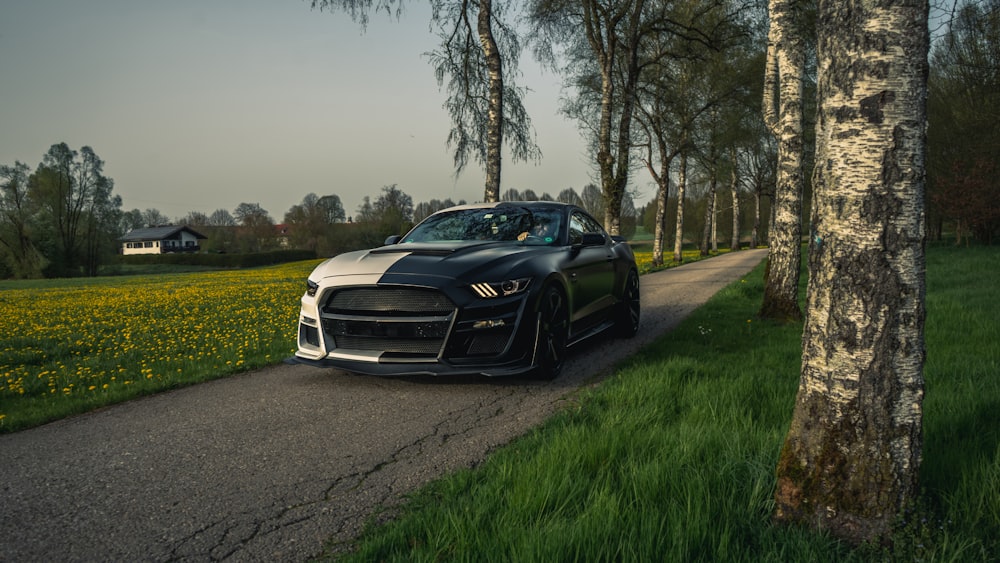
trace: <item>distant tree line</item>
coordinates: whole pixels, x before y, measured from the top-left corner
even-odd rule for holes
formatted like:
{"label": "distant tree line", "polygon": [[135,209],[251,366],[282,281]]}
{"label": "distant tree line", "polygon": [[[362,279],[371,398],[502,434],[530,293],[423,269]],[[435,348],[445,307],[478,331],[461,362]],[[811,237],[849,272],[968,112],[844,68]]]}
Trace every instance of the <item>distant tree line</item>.
{"label": "distant tree line", "polygon": [[64,143],[53,144],[34,171],[22,162],[0,166],[0,276],[5,277],[28,278],[97,275],[99,266],[115,254],[120,233],[121,198],[112,194],[114,182],[103,174],[104,163],[90,147],[84,146],[77,152]]}
{"label": "distant tree line", "polygon": [[[233,253],[264,252],[280,249],[310,250],[319,256],[330,256],[344,252],[381,245],[387,237],[405,232],[415,224],[433,213],[452,206],[465,204],[466,200],[434,199],[414,204],[412,197],[395,184],[382,186],[378,196],[364,196],[353,215],[346,214],[339,194],[319,195],[311,192],[285,213],[280,224],[257,204],[241,203],[232,214],[222,208],[209,216],[199,212],[192,212],[174,221],[194,228],[209,238],[200,245],[204,251]],[[538,194],[533,190],[508,189],[501,194],[501,201],[558,201],[580,205],[597,217],[603,214],[603,200],[598,187],[590,184],[578,194],[572,187],[562,190],[554,197],[547,193]],[[129,227],[134,228],[171,222],[154,208],[145,211],[133,210],[125,214],[131,222]],[[625,216],[626,236],[633,236],[639,223],[640,214],[628,197]]]}
{"label": "distant tree line", "polygon": [[[760,80],[769,64],[766,3],[707,0],[685,3],[588,1],[573,3],[538,0],[523,4],[525,19],[504,11],[511,3],[435,3],[434,25],[442,39],[453,40],[456,21],[480,23],[475,33],[463,28],[463,42],[444,43],[431,59],[438,77],[447,82],[454,129],[450,138],[459,171],[471,159],[490,167],[484,199],[551,199],[581,203],[613,232],[628,237],[640,227],[653,236],[655,263],[671,248],[677,261],[683,244],[695,243],[704,254],[725,246],[775,244],[770,238],[776,216],[794,216],[794,225],[808,215],[812,189],[809,174],[800,174],[798,185],[776,201],[778,143],[759,107],[764,84],[801,83],[803,92],[794,104],[805,123],[798,141],[803,161],[793,167],[810,169],[815,68],[806,55],[781,71],[799,76]],[[288,245],[325,255],[376,243],[452,201],[437,200],[415,204],[397,185],[387,186],[373,199],[367,196],[352,218],[347,215],[338,196],[309,194],[282,218],[288,233],[276,233],[275,221],[259,204],[241,203],[234,209],[169,218],[155,209],[124,211],[99,158],[90,146],[75,150],[62,143],[53,145],[34,170],[22,162],[0,165],[0,277],[94,275],[118,253],[120,236],[134,228],[171,223],[188,224],[209,237],[203,249],[215,252],[260,252]],[[1000,10],[991,2],[960,2],[932,52],[928,92],[927,226],[932,239],[952,234],[960,241],[992,242],[1000,231],[998,200],[996,118],[1000,109]],[[565,78],[564,112],[577,121],[591,143],[595,184],[553,195],[499,188],[500,167],[495,155],[498,140],[517,144],[521,160],[540,158],[519,98],[523,92],[509,81],[486,85],[507,94],[499,135],[487,106],[468,105],[460,98],[474,91],[461,85],[496,82],[496,53],[510,75],[521,52],[514,20],[527,22],[531,46],[539,59],[551,63]],[[344,8],[364,22],[367,8],[397,4],[386,0],[379,2],[313,2],[313,7]],[[642,169],[656,192],[644,205],[635,206]],[[501,36],[496,52],[485,53],[475,36],[487,36],[491,28]],[[784,47],[810,54],[816,49],[809,41]],[[774,120],[783,109],[774,105]]]}
{"label": "distant tree line", "polygon": [[[132,230],[173,224],[190,226],[208,238],[200,244],[202,252],[239,254],[262,253],[285,249],[308,250],[321,257],[379,245],[390,235],[402,233],[433,212],[467,202],[435,199],[414,205],[413,199],[396,184],[384,186],[376,197],[365,196],[353,215],[347,215],[339,195],[307,194],[300,203],[289,208],[280,224],[258,203],[240,202],[233,211],[218,209],[209,214],[194,210],[181,217],[170,218],[156,208],[123,210],[121,197],[113,193],[114,181],[103,174],[104,163],[89,146],[74,150],[64,143],[54,144],[34,170],[20,161],[0,167],[0,278],[27,278],[93,276],[103,273],[102,267],[117,262],[123,236]],[[503,200],[554,200],[581,205],[599,218],[603,213],[603,201],[598,187],[588,184],[579,195],[573,188],[566,188],[553,197],[546,192],[539,196],[532,190],[507,189],[502,195]],[[635,232],[639,214],[627,197],[625,231],[628,236]]]}

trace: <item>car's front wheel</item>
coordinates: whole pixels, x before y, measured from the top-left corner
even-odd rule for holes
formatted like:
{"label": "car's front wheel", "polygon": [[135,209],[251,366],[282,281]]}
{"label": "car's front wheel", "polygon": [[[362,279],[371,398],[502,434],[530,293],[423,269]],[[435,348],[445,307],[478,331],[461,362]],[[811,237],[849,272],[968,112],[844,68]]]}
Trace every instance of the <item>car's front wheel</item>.
{"label": "car's front wheel", "polygon": [[635,270],[631,270],[627,276],[623,293],[615,321],[615,328],[617,333],[620,337],[629,338],[635,336],[638,331],[641,310],[640,301],[639,276]]}
{"label": "car's front wheel", "polygon": [[538,309],[538,329],[536,341],[536,369],[535,373],[539,378],[548,379],[554,379],[560,374],[564,365],[567,352],[567,346],[569,319],[568,306],[564,295],[557,287],[551,286],[544,289]]}

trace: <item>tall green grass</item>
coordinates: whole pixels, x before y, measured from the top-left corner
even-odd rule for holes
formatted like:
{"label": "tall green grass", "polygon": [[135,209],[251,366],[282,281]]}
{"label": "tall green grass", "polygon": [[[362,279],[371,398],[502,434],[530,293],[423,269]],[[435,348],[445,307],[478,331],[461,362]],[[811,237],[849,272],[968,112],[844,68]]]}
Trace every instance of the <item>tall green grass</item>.
{"label": "tall green grass", "polygon": [[922,471],[923,494],[917,506],[900,521],[894,546],[852,548],[827,536],[797,528],[771,525],[776,459],[791,416],[799,374],[801,325],[774,325],[754,318],[763,293],[762,268],[726,289],[677,328],[630,361],[612,377],[538,429],[489,457],[481,466],[449,476],[414,494],[398,518],[383,526],[370,526],[351,554],[336,553],[347,560],[476,561],[983,561],[996,559],[1000,550],[1000,387],[998,381],[996,336],[1000,308],[991,296],[1000,268],[1000,250],[933,248],[929,252],[924,465]]}
{"label": "tall green grass", "polygon": [[1000,272],[1000,253],[994,247],[932,249],[928,254],[927,337],[924,461],[921,474],[928,498],[946,521],[963,530],[976,530],[979,537],[992,538],[992,557],[1000,561],[1000,309],[996,281]]}

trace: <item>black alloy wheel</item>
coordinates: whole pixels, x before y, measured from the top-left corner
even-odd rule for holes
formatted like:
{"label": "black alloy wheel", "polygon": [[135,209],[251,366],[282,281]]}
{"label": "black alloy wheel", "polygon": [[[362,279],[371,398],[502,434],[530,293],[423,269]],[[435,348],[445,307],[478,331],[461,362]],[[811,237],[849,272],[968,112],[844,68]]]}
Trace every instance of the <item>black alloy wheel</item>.
{"label": "black alloy wheel", "polygon": [[538,336],[536,340],[536,375],[543,379],[555,379],[561,372],[565,362],[567,347],[569,318],[567,302],[562,292],[554,286],[549,286],[543,292],[538,310]]}
{"label": "black alloy wheel", "polygon": [[639,278],[636,270],[630,270],[626,280],[615,326],[618,336],[625,338],[630,338],[636,335],[638,331],[641,311],[640,298]]}

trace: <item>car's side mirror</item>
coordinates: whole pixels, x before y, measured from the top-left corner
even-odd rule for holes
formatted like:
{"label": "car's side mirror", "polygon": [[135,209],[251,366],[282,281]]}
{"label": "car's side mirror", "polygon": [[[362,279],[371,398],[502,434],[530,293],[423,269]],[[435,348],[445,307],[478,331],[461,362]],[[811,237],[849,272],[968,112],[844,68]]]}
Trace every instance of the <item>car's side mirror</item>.
{"label": "car's side mirror", "polygon": [[602,246],[606,244],[607,240],[603,233],[595,232],[589,232],[587,233],[583,233],[581,241],[581,246],[587,247],[588,246]]}
{"label": "car's side mirror", "polygon": [[392,235],[388,237],[384,240],[384,245],[388,246],[389,245],[393,245],[397,243],[402,239],[402,235]]}

